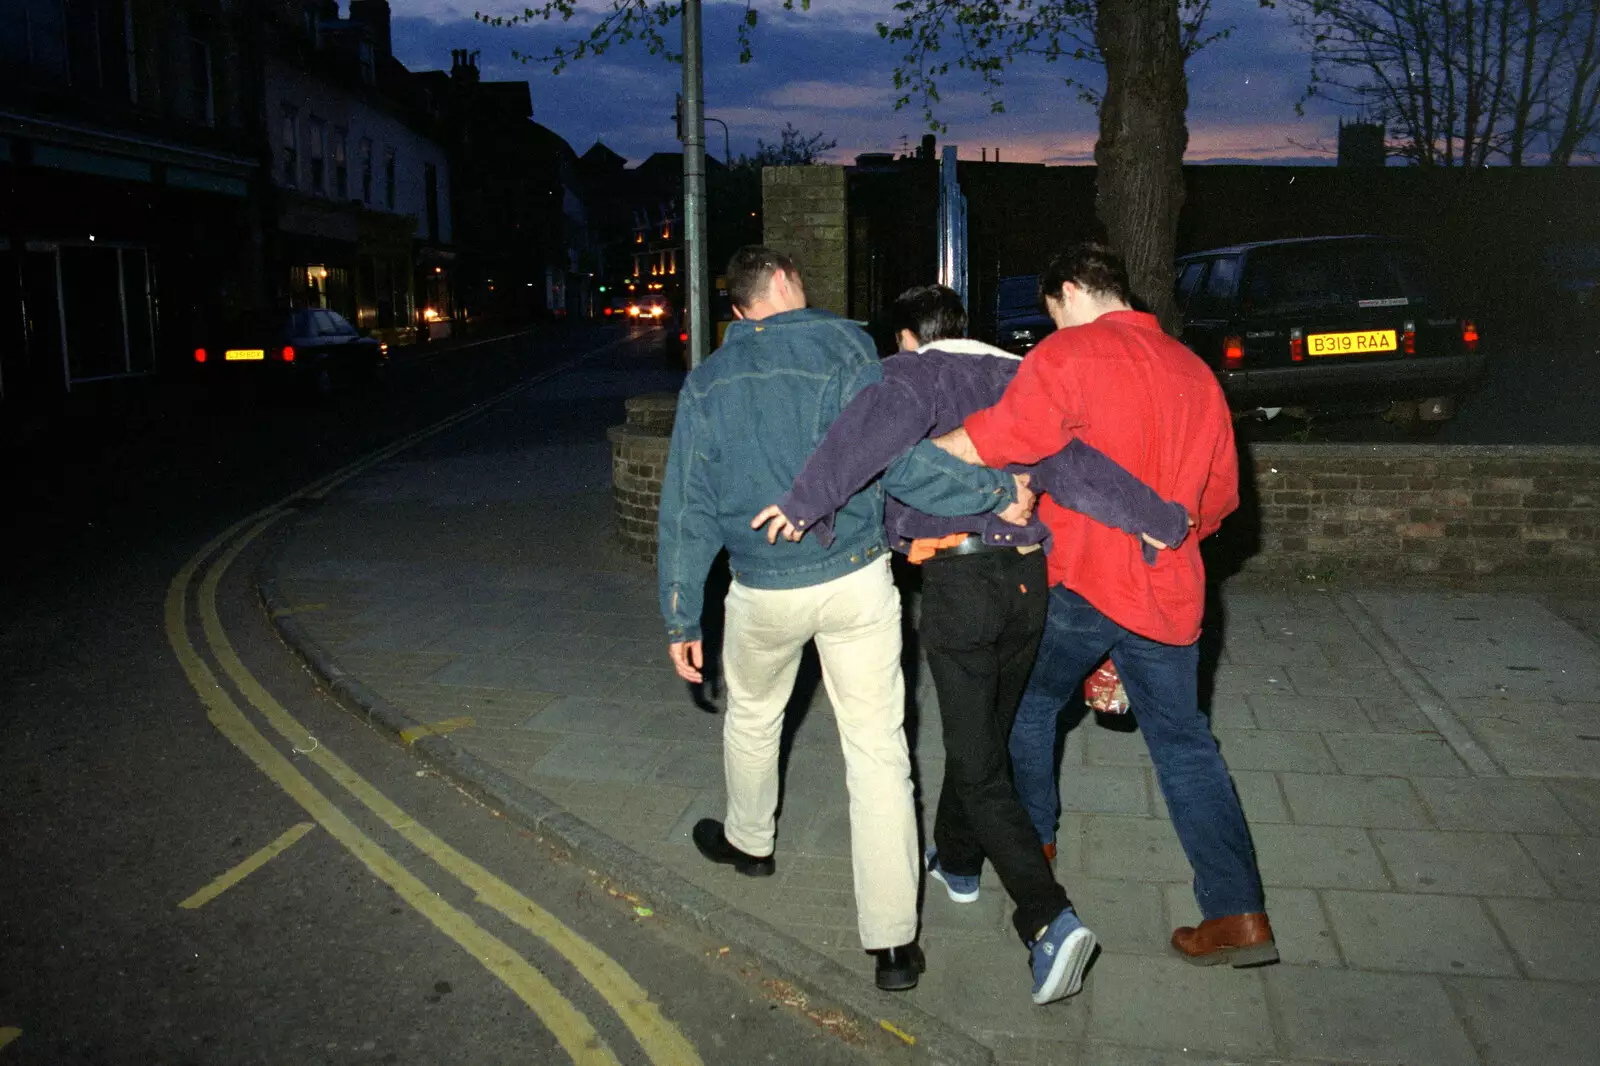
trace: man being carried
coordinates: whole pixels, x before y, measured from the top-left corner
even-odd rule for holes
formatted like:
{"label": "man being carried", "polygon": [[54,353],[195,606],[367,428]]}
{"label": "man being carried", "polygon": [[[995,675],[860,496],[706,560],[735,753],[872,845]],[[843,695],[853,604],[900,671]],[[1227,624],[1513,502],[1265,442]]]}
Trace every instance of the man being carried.
{"label": "man being carried", "polygon": [[[772,874],[782,720],[805,643],[814,638],[845,755],[858,926],[863,945],[877,956],[876,983],[888,991],[913,988],[924,964],[916,939],[919,868],[908,749],[903,729],[904,700],[899,595],[891,580],[883,521],[883,487],[876,482],[851,496],[840,513],[833,542],[774,547],[749,525],[748,516],[787,489],[833,420],[862,387],[882,377],[873,342],[860,328],[824,311],[807,309],[801,276],[786,255],[751,246],[734,255],[726,274],[737,318],[719,351],[689,374],[680,395],[661,499],[659,523],[659,587],[671,658],[681,678],[699,683],[703,655],[700,626],[704,582],[714,557],[726,546],[733,580],[727,595],[723,661],[728,700],[724,728],[727,820],[704,819],[693,830],[693,840],[704,856],[752,877]],[[1020,523],[1031,512],[1032,496],[1014,476],[970,466],[925,443],[885,475],[895,491],[929,510],[960,513],[1001,509]]]}
{"label": "man being carried", "polygon": [[1178,837],[1193,868],[1195,892],[1204,921],[1174,931],[1171,944],[1184,959],[1201,964],[1258,965],[1278,958],[1248,829],[1228,772],[1197,699],[1198,640],[1205,599],[1205,574],[1198,546],[1238,504],[1237,459],[1229,410],[1212,370],[1182,344],[1164,334],[1154,316],[1132,310],[1126,270],[1121,260],[1103,245],[1079,244],[1057,257],[1040,278],[1041,299],[1059,329],[1035,348],[998,404],[968,417],[963,428],[936,441],[960,457],[994,466],[1038,461],[1079,440],[1092,445],[1196,517],[1198,535],[1148,566],[1128,538],[1046,500],[1039,513],[1051,530],[1049,610],[1038,658],[1013,729],[1011,749],[1017,788],[1041,836],[1053,838],[1058,800],[1054,748],[1060,709],[1091,669],[1108,653],[1126,687]]}
{"label": "man being carried", "polygon": [[[956,902],[976,901],[985,856],[1016,903],[1014,924],[1031,953],[1034,1003],[1045,1003],[1076,993],[1096,938],[1080,922],[1054,874],[1012,786],[1005,746],[1044,626],[1047,582],[1042,543],[1049,533],[1038,521],[1019,528],[982,515],[939,518],[890,497],[886,517],[892,546],[925,566],[919,629],[938,697],[947,765],[926,866]],[[826,544],[834,537],[833,513],[901,454],[929,436],[956,428],[965,416],[998,400],[1022,359],[965,337],[967,317],[958,294],[942,285],[910,289],[894,303],[894,316],[901,353],[883,363],[883,382],[864,388],[838,418],[788,494],[755,517],[752,528],[768,525],[768,539],[799,539],[807,530]],[[1187,516],[1093,449],[1076,443],[1030,472],[1032,487],[1117,528],[1178,544],[1187,532]]]}

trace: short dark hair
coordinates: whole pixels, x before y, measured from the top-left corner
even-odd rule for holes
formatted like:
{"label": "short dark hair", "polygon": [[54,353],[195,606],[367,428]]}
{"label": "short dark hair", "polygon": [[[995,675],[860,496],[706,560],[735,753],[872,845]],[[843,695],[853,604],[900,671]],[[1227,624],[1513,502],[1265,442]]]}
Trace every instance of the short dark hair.
{"label": "short dark hair", "polygon": [[1113,297],[1128,305],[1134,301],[1125,263],[1107,244],[1093,241],[1084,241],[1072,245],[1054,257],[1039,278],[1039,298],[1042,305],[1047,297],[1058,298],[1064,284],[1071,282],[1092,296]]}
{"label": "short dark hair", "polygon": [[725,272],[725,280],[732,304],[742,310],[747,309],[762,296],[775,273],[781,271],[797,280],[802,279],[799,270],[789,256],[761,245],[747,245],[737,250],[731,258]]}
{"label": "short dark hair", "polygon": [[895,300],[892,310],[892,321],[896,330],[909,330],[922,345],[940,340],[965,337],[968,325],[968,316],[959,294],[947,286],[935,284],[914,287],[905,291]]}

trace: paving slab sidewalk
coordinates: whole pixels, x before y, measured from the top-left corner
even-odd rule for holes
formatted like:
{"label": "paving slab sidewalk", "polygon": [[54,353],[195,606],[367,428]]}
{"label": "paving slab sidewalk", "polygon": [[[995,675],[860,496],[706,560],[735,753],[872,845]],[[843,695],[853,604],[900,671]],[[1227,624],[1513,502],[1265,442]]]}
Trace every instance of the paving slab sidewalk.
{"label": "paving slab sidewalk", "polygon": [[[990,874],[979,903],[957,906],[934,886],[923,902],[923,938],[931,968],[909,1003],[979,1042],[999,1063],[1338,1062],[1425,1064],[1600,1063],[1600,648],[1580,620],[1600,618],[1595,604],[1507,593],[1265,586],[1227,582],[1209,632],[1213,724],[1252,826],[1284,962],[1256,971],[1197,970],[1169,956],[1169,929],[1196,917],[1186,867],[1139,736],[1080,722],[1066,741],[1059,874],[1104,947],[1080,997],[1039,1009],[1029,1002],[1026,956],[1010,929],[1008,901]],[[299,519],[266,572],[277,601],[294,611],[294,632],[319,646],[345,673],[419,723],[450,722],[449,742],[692,885],[777,929],[871,984],[871,962],[856,943],[843,765],[827,699],[818,685],[797,697],[785,773],[777,877],[754,882],[702,861],[687,838],[694,821],[723,811],[719,715],[698,705],[667,665],[652,568],[624,554],[614,543],[605,426],[621,421],[625,396],[676,386],[655,358],[621,351],[593,359],[371,469]],[[943,765],[937,705],[924,670],[917,670],[912,734],[925,832],[936,804]]]}

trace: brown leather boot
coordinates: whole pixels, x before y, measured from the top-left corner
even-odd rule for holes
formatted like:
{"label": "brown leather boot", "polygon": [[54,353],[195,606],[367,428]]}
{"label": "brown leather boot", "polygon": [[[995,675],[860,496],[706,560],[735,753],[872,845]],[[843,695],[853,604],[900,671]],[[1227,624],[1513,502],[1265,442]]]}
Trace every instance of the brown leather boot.
{"label": "brown leather boot", "polygon": [[1180,927],[1172,934],[1171,943],[1182,959],[1197,965],[1212,965],[1227,963],[1237,968],[1263,965],[1276,962],[1279,958],[1267,914],[1260,912],[1205,920],[1197,927]]}
{"label": "brown leather boot", "polygon": [[1057,848],[1054,842],[1042,844],[1043,852],[1048,862],[1052,863],[1056,860]]}

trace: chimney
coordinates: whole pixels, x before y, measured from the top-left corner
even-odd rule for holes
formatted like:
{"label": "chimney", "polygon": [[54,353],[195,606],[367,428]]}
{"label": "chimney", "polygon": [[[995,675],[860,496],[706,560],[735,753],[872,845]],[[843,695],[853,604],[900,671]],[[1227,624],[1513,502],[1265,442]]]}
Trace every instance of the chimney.
{"label": "chimney", "polygon": [[479,71],[477,65],[477,52],[464,49],[455,49],[451,51],[452,59],[451,77],[453,82],[465,85],[476,85],[480,79]]}
{"label": "chimney", "polygon": [[928,161],[934,161],[936,153],[937,139],[933,133],[923,134],[917,154],[917,159]]}
{"label": "chimney", "polygon": [[388,0],[349,0],[349,21],[368,27],[372,37],[375,57],[380,65],[392,56],[391,12]]}

